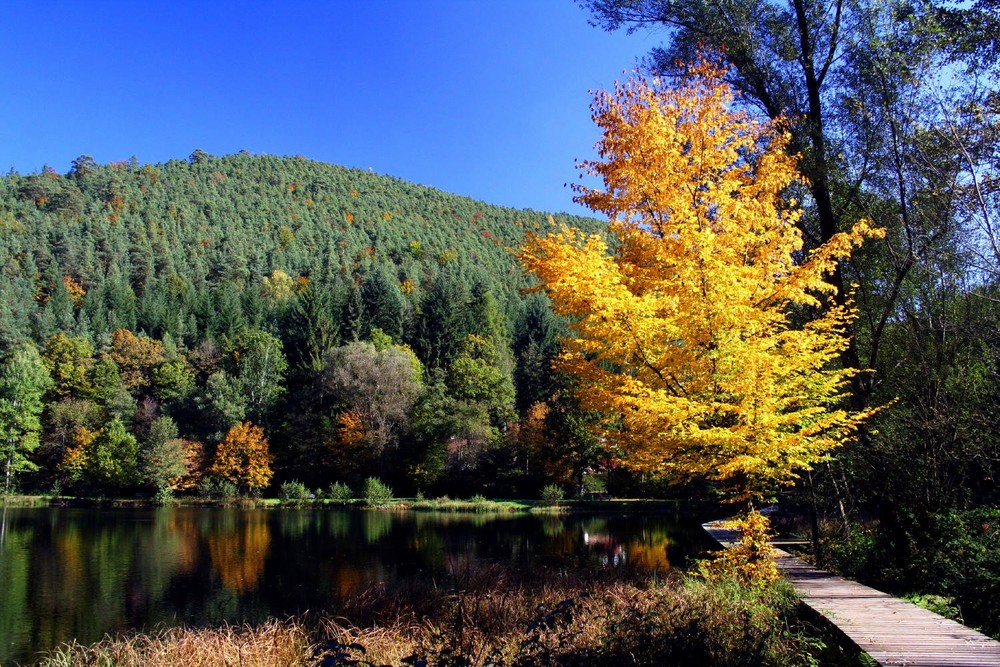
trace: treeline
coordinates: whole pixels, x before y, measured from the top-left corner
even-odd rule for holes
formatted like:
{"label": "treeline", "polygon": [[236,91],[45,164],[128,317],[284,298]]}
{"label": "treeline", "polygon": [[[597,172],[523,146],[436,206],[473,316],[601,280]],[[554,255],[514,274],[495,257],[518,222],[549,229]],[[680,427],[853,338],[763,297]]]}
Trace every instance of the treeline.
{"label": "treeline", "polygon": [[706,57],[720,62],[748,110],[784,124],[807,184],[795,196],[804,206],[800,225],[808,246],[815,247],[863,218],[886,230],[885,238],[864,245],[831,279],[842,295],[853,295],[858,312],[843,362],[872,372],[862,376],[845,398],[854,408],[885,406],[858,440],[839,449],[800,481],[799,505],[833,530],[825,556],[846,572],[891,589],[949,595],[968,621],[988,623],[998,633],[996,603],[1000,596],[1000,548],[1000,440],[997,435],[1000,400],[1000,141],[1000,4],[993,0],[968,3],[789,0],[760,3],[753,0],[584,0],[595,24],[609,30],[662,26],[664,43],[648,55],[647,65],[668,82],[679,72],[678,64]]}
{"label": "treeline", "polygon": [[550,365],[561,326],[540,296],[521,294],[527,280],[511,254],[528,230],[543,231],[556,221],[598,231],[598,220],[499,208],[388,177],[295,158],[241,154],[218,158],[196,151],[188,160],[141,166],[136,161],[99,165],[86,155],[75,160],[69,173],[9,174],[0,181],[0,341],[4,352],[0,388],[0,436],[5,487],[93,494],[112,494],[202,488],[222,479],[251,491],[293,478],[317,489],[378,475],[401,492],[535,494],[544,483],[579,484],[587,467],[600,464],[599,450]]}

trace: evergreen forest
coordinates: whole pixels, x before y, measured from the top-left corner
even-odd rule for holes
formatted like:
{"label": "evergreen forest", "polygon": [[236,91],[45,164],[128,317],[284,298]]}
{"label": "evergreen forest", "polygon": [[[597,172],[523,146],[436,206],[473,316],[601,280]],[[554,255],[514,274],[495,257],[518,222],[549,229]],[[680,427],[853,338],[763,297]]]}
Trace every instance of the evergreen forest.
{"label": "evergreen forest", "polygon": [[[512,254],[528,230],[542,232],[559,222],[598,231],[603,223],[592,219],[496,207],[388,177],[292,157],[240,154],[218,158],[196,150],[188,159],[147,166],[133,161],[101,165],[82,155],[65,176],[48,168],[30,175],[10,173],[0,181],[0,340],[4,350],[4,395],[28,397],[3,403],[14,414],[4,435],[4,488],[90,495],[133,495],[232,485],[240,492],[261,493],[266,486],[294,480],[321,491],[336,483],[356,490],[371,475],[402,492],[536,496],[543,484],[577,485],[600,458],[596,443],[575,425],[583,423],[550,366],[561,326],[541,296],[523,291],[529,282]],[[540,444],[563,438],[555,450]]]}

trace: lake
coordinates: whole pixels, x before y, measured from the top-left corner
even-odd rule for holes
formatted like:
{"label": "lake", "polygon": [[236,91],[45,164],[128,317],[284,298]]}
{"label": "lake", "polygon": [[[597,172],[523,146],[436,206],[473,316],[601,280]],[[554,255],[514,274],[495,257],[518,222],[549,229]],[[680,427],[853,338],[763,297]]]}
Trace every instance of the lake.
{"label": "lake", "polygon": [[375,511],[344,509],[259,509],[170,507],[162,508],[4,508],[0,517],[0,664],[31,663],[39,652],[74,639],[86,645],[109,633],[165,625],[217,625],[223,622],[255,622],[307,611],[333,611],[345,599],[375,585],[402,585],[417,578],[452,586],[464,567],[498,563],[520,568],[665,571],[678,566],[705,543],[698,528],[665,514],[485,514]]}

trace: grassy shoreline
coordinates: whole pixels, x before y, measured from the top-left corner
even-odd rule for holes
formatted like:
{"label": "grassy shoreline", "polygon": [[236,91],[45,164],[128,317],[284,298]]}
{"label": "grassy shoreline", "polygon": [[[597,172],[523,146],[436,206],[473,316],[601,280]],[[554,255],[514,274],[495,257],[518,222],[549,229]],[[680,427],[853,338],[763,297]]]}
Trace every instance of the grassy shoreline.
{"label": "grassy shoreline", "polygon": [[37,663],[42,667],[74,667],[101,665],[161,667],[243,665],[262,667],[405,664],[528,667],[548,665],[645,665],[658,664],[795,666],[813,664],[851,664],[830,657],[844,652],[820,636],[798,616],[797,602],[788,587],[746,588],[729,581],[709,583],[690,576],[673,575],[666,578],[602,577],[550,573],[525,575],[503,567],[487,566],[465,574],[449,588],[415,586],[401,590],[376,587],[355,598],[350,607],[332,615],[316,614],[249,625],[214,628],[171,628],[109,637],[88,647],[72,643],[50,652]]}
{"label": "grassy shoreline", "polygon": [[46,507],[156,507],[161,506],[184,507],[235,507],[277,509],[328,508],[332,509],[343,508],[401,511],[513,513],[524,512],[543,513],[596,512],[677,512],[690,505],[699,515],[708,511],[706,503],[687,503],[680,501],[633,499],[586,500],[563,500],[555,503],[528,499],[502,500],[475,498],[470,499],[434,498],[399,498],[373,504],[361,499],[335,500],[326,498],[285,500],[274,498],[259,498],[239,497],[218,499],[195,496],[180,496],[163,503],[153,498],[117,498],[39,495],[12,495],[0,498],[0,506],[15,508]]}

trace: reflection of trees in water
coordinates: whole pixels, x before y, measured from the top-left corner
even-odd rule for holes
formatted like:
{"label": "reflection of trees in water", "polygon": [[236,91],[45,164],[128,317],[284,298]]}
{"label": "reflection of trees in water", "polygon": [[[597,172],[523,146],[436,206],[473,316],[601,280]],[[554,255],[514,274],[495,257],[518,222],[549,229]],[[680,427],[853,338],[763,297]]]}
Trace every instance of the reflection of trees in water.
{"label": "reflection of trees in water", "polygon": [[285,538],[300,538],[315,525],[314,515],[311,511],[300,509],[295,509],[291,510],[280,510],[278,524],[281,536]]}
{"label": "reflection of trees in water", "polygon": [[352,531],[351,524],[351,520],[352,514],[345,511],[338,511],[334,510],[322,514],[323,518],[324,531],[332,538],[339,539],[349,537]]}
{"label": "reflection of trees in water", "polygon": [[30,579],[30,568],[28,543],[32,533],[27,530],[21,530],[7,525],[6,508],[4,508],[2,535],[0,542],[0,661],[6,662],[4,650],[8,647],[15,646],[31,635],[31,609],[28,598],[28,583]]}
{"label": "reflection of trees in water", "polygon": [[488,525],[497,525],[502,522],[511,522],[524,519],[525,514],[514,512],[495,513],[485,512],[428,511],[420,511],[410,514],[412,524],[419,527],[427,526],[437,529],[443,526],[463,526],[482,527]]}
{"label": "reflection of trees in water", "polygon": [[544,516],[541,521],[543,534],[547,537],[551,538],[560,536],[566,532],[565,522],[558,516]]}
{"label": "reflection of trees in water", "polygon": [[256,589],[262,575],[271,541],[270,528],[266,514],[259,512],[247,512],[227,517],[224,523],[232,527],[228,530],[223,530],[221,526],[206,536],[210,558],[223,586],[231,591],[244,592]]}
{"label": "reflection of trees in water", "polygon": [[174,561],[175,572],[180,575],[194,572],[198,564],[199,555],[198,524],[198,510],[162,508],[168,511],[165,522],[170,533],[177,538],[177,549]]}
{"label": "reflection of trees in water", "polygon": [[[130,520],[103,520],[98,511],[54,510],[47,513],[45,524],[32,524],[31,538],[24,547],[27,551],[30,588],[31,643],[36,646],[51,647],[71,637],[78,637],[85,641],[94,641],[109,630],[128,626],[131,619],[128,612],[135,597],[125,593],[130,590],[128,584],[147,527]],[[0,580],[0,587],[15,586],[14,579],[3,576]],[[7,610],[3,610],[0,615],[7,616]]]}
{"label": "reflection of trees in water", "polygon": [[670,530],[660,527],[653,528],[644,524],[637,530],[626,532],[616,528],[604,519],[593,519],[582,524],[583,542],[589,551],[600,555],[603,563],[607,565],[625,565],[644,570],[666,570],[670,568],[669,548],[671,544]]}
{"label": "reflection of trees in water", "polygon": [[650,543],[639,539],[630,541],[622,545],[622,550],[628,564],[633,567],[637,567],[647,570],[658,570],[663,571],[670,568],[670,561],[668,551],[669,541],[662,541]]}
{"label": "reflection of trees in water", "polygon": [[157,510],[48,510],[8,523],[0,553],[0,664],[12,661],[3,651],[18,650],[25,662],[35,648],[48,648],[75,637],[86,644],[109,632],[160,622],[220,623],[347,604],[370,590],[405,591],[408,586],[461,584],[496,575],[493,567],[524,568],[545,565],[594,567],[624,557],[626,565],[664,570],[681,556],[686,536],[667,520],[641,516],[562,516],[414,513],[348,510],[280,511],[180,507]]}
{"label": "reflection of trees in water", "polygon": [[333,593],[336,598],[341,599],[348,597],[359,592],[368,581],[370,576],[368,571],[364,568],[356,566],[350,563],[340,562],[333,566],[332,580],[333,584]]}
{"label": "reflection of trees in water", "polygon": [[394,518],[392,514],[384,511],[365,511],[362,516],[364,538],[369,545],[373,544],[391,532]]}
{"label": "reflection of trees in water", "polygon": [[412,529],[408,532],[407,549],[413,555],[414,559],[427,566],[438,567],[443,563],[446,550],[446,543],[441,531],[437,529],[433,524],[429,524],[424,521],[412,521]]}

